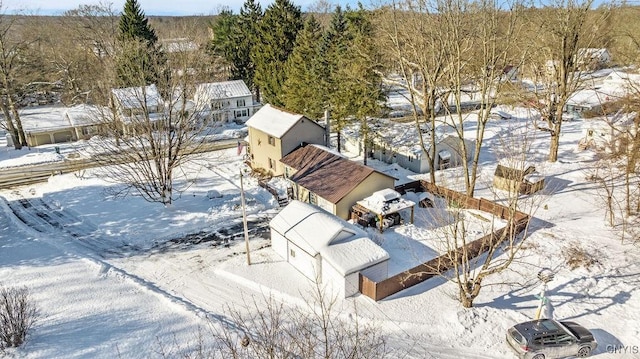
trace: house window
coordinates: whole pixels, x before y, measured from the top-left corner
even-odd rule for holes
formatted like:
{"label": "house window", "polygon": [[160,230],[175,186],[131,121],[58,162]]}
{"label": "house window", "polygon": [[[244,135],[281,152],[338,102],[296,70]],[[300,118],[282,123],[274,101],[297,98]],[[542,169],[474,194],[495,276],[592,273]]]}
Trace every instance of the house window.
{"label": "house window", "polygon": [[275,167],[275,160],[274,160],[270,158],[268,159],[269,161],[269,167],[270,169],[274,169]]}
{"label": "house window", "polygon": [[237,100],[237,107],[244,107],[245,105],[245,99],[241,99]]}
{"label": "house window", "polygon": [[242,109],[244,110],[238,110],[234,111],[234,117],[237,118],[243,118],[248,116],[248,110],[246,109]]}
{"label": "house window", "polygon": [[317,195],[314,193],[310,192],[309,195],[309,203],[317,205]]}
{"label": "house window", "polygon": [[284,173],[286,179],[290,178],[291,172],[290,174],[291,170],[288,166],[285,166]]}
{"label": "house window", "polygon": [[290,257],[295,258],[295,251],[292,249],[290,249]]}
{"label": "house window", "polygon": [[275,146],[275,138],[273,136],[269,136],[268,139],[268,143],[273,146]]}

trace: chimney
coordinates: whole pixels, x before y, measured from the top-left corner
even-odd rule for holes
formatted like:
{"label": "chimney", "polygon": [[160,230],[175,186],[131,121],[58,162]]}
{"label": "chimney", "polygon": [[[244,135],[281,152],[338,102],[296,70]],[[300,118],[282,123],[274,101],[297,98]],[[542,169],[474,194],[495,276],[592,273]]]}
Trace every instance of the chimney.
{"label": "chimney", "polygon": [[331,147],[330,139],[331,127],[330,117],[330,113],[328,109],[327,108],[324,112],[325,126],[325,146],[329,148]]}

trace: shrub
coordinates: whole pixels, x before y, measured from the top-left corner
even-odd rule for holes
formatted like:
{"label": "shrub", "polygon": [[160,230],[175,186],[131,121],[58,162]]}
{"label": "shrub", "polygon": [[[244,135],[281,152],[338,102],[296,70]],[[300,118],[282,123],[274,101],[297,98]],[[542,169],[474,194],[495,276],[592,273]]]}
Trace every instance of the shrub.
{"label": "shrub", "polygon": [[13,347],[18,347],[24,343],[27,335],[35,324],[37,316],[37,310],[31,298],[29,290],[25,287],[15,288],[17,287],[8,287],[0,286],[0,350]]}

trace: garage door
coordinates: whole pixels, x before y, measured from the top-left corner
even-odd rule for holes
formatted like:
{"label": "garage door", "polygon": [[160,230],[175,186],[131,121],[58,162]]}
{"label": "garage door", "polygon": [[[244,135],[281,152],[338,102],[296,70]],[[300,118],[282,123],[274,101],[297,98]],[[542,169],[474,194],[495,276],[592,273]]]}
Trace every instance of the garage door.
{"label": "garage door", "polygon": [[36,136],[35,134],[36,144],[39,145],[50,144],[52,143],[51,138],[48,134],[37,134]]}
{"label": "garage door", "polygon": [[71,131],[66,131],[64,132],[60,132],[54,133],[54,142],[56,143],[67,142],[71,141],[73,137]]}

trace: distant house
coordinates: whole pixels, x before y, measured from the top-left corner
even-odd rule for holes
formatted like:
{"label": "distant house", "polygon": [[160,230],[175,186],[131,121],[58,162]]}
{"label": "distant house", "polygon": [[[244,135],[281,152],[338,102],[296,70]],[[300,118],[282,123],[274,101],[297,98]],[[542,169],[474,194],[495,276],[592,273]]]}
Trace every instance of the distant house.
{"label": "distant house", "polygon": [[284,166],[284,175],[291,185],[292,198],[316,205],[330,213],[347,220],[350,215],[350,210],[357,201],[369,196],[375,192],[387,188],[394,188],[395,178],[366,166],[350,160],[322,146],[316,145],[306,145],[295,150],[282,158],[281,162]]}
{"label": "distant house", "polygon": [[241,80],[200,84],[196,86],[194,97],[194,101],[197,107],[203,109],[208,112],[211,120],[218,121],[228,121],[245,122],[258,110],[261,105],[253,101],[253,95],[245,83]]}
{"label": "distant house", "polygon": [[620,151],[624,150],[624,146],[631,146],[634,142],[634,138],[636,135],[636,130],[635,126],[636,114],[633,113],[629,114],[618,113],[612,116],[608,116],[584,119],[582,123],[582,137],[579,142],[578,149],[583,150],[591,148],[597,151],[604,151],[616,153]]}
{"label": "distant house", "polygon": [[[366,154],[370,157],[390,164],[395,163],[402,167],[417,173],[429,173],[432,169],[426,152],[432,150],[428,146],[426,151],[420,143],[418,132],[415,125],[410,123],[397,123],[385,120],[380,120],[370,127],[370,144]],[[474,141],[465,139],[466,154],[462,147],[463,140],[455,135],[449,135],[440,128],[436,128],[435,170],[445,169],[458,166],[471,158],[474,150]],[[362,139],[359,135],[356,127],[343,130],[346,151],[362,154],[363,146]],[[429,146],[429,129],[425,128],[421,130],[425,140],[425,145]]]}
{"label": "distant house", "polygon": [[[618,102],[631,94],[635,94],[640,83],[640,75],[636,74],[617,71],[613,71],[605,77],[601,78],[591,86],[579,90],[573,93],[568,99],[563,110],[577,117],[590,117],[613,113],[617,112],[620,108],[614,104]],[[590,112],[590,116],[585,116],[585,112]]]}
{"label": "distant house", "polygon": [[248,152],[252,168],[261,169],[273,176],[283,175],[286,170],[280,160],[303,143],[326,145],[327,138],[324,127],[302,115],[289,112],[267,104],[254,114],[246,123],[248,130]]}
{"label": "distant house", "polygon": [[51,106],[33,107],[25,108],[20,110],[20,116],[28,147],[33,147],[43,145],[69,142],[83,139],[87,139],[100,132],[100,129],[107,120],[102,114],[106,109],[99,108],[94,106],[84,105],[78,105],[73,107]]}
{"label": "distant house", "polygon": [[142,87],[117,88],[111,90],[112,98],[113,103],[116,109],[117,115],[121,119],[146,114],[152,115],[162,113],[164,109],[164,102],[155,84]]}
{"label": "distant house", "polygon": [[576,64],[580,70],[596,70],[601,69],[608,66],[612,59],[611,55],[606,48],[579,48],[576,58]]}
{"label": "distant house", "polygon": [[363,230],[315,206],[298,201],[293,201],[270,221],[271,237],[271,244],[274,251],[310,280],[330,286],[342,297],[348,297],[359,293],[359,273],[365,274],[367,278],[386,279],[388,275],[388,267],[389,255],[384,249],[374,243]]}

